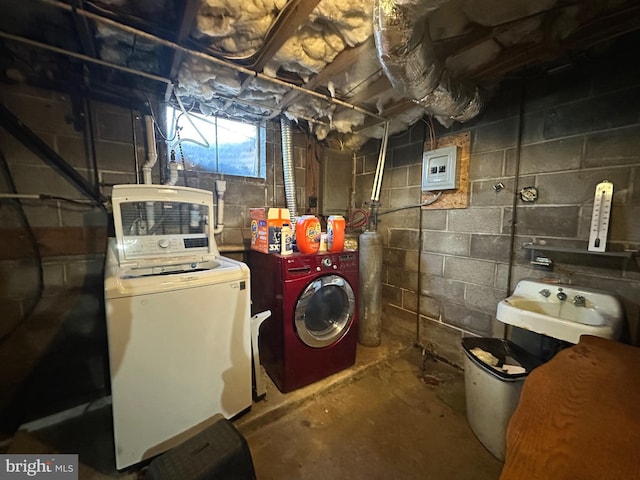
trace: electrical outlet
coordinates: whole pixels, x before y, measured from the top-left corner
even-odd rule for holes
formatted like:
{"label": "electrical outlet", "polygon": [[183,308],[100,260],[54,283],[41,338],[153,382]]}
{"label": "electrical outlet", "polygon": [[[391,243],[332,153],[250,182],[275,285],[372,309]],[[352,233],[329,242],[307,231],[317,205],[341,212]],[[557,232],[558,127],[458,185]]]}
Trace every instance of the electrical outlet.
{"label": "electrical outlet", "polygon": [[458,147],[455,145],[423,153],[422,182],[422,191],[447,190],[457,188],[457,157]]}

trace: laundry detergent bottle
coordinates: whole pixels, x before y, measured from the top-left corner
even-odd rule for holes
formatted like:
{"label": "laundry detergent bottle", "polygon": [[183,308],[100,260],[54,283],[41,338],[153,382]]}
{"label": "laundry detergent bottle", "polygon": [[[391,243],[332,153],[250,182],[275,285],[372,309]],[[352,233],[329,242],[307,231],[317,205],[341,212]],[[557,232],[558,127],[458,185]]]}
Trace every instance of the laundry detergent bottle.
{"label": "laundry detergent bottle", "polygon": [[305,254],[314,254],[318,252],[320,246],[321,228],[320,223],[318,218],[312,215],[305,215],[298,218],[295,229],[296,233],[296,244],[299,252]]}
{"label": "laundry detergent bottle", "polygon": [[333,215],[328,217],[327,224],[327,234],[328,252],[340,252],[344,250],[345,230],[345,220],[343,216],[339,215]]}
{"label": "laundry detergent bottle", "polygon": [[280,255],[289,255],[293,253],[293,233],[291,228],[288,223],[284,223],[281,229],[281,238]]}

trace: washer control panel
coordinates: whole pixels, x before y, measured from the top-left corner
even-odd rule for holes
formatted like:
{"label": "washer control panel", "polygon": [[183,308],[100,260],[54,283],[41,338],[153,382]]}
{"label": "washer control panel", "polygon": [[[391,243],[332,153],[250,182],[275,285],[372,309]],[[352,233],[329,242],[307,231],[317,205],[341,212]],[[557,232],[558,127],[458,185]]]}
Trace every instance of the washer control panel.
{"label": "washer control panel", "polygon": [[135,258],[158,257],[184,254],[192,252],[208,253],[208,237],[202,234],[190,234],[185,235],[167,235],[145,236],[130,236],[124,237],[121,243],[123,251],[124,257],[130,259]]}
{"label": "washer control panel", "polygon": [[359,262],[358,257],[358,252],[354,251],[347,251],[338,253],[324,253],[306,255],[302,254],[295,254],[286,256],[286,260],[283,264],[289,276],[295,276],[307,274],[311,272],[347,271],[351,272],[358,271]]}

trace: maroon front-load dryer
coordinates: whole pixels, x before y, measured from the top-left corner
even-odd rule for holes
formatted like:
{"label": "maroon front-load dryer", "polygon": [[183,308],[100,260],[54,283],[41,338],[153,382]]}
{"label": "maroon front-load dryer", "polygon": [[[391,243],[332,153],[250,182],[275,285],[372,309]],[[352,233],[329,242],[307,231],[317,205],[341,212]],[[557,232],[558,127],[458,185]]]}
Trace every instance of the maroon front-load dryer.
{"label": "maroon front-load dryer", "polygon": [[281,392],[288,392],[317,381],[351,366],[355,363],[357,336],[358,253],[354,251],[305,255],[297,253],[286,256],[251,251],[248,262],[251,272],[252,314],[271,309],[272,315],[261,326],[259,334],[259,351],[261,362],[269,375]]}

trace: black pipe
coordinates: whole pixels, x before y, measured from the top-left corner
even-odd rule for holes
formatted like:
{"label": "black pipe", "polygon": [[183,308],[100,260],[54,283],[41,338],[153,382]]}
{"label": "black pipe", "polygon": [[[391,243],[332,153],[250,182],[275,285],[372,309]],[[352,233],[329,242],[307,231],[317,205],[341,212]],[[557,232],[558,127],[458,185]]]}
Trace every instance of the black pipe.
{"label": "black pipe", "polygon": [[509,262],[507,274],[506,296],[508,297],[511,293],[511,284],[513,276],[513,268],[515,260],[515,248],[517,224],[517,212],[519,193],[520,170],[522,143],[524,134],[524,111],[525,107],[527,82],[523,79],[520,89],[520,93],[518,109],[517,142],[515,150],[514,188],[512,202],[512,208],[511,227],[509,241]]}
{"label": "black pipe", "polygon": [[33,153],[60,173],[77,189],[87,197],[93,200],[98,204],[106,211],[106,204],[107,198],[95,189],[95,187],[90,183],[56,152],[43,141],[10,111],[5,106],[0,104],[0,125],[5,129]]}
{"label": "black pipe", "polygon": [[[19,220],[26,233],[26,235],[33,248],[34,255],[37,269],[37,283],[34,301],[29,307],[21,320],[7,332],[0,337],[0,346],[3,346],[5,342],[9,340],[16,331],[23,326],[25,320],[30,317],[41,300],[44,289],[44,274],[40,247],[32,227],[24,210],[22,203],[18,200],[9,200],[15,204],[17,209]],[[8,185],[8,189],[10,193],[18,193],[10,168],[3,151],[0,151],[0,174],[3,174]]]}
{"label": "black pipe", "polygon": [[94,192],[99,196],[100,188],[100,184],[98,163],[97,156],[95,136],[94,132],[93,115],[90,98],[83,93],[83,101],[85,109],[85,113],[86,123],[84,124],[85,138],[88,140],[89,144],[94,180]]}

